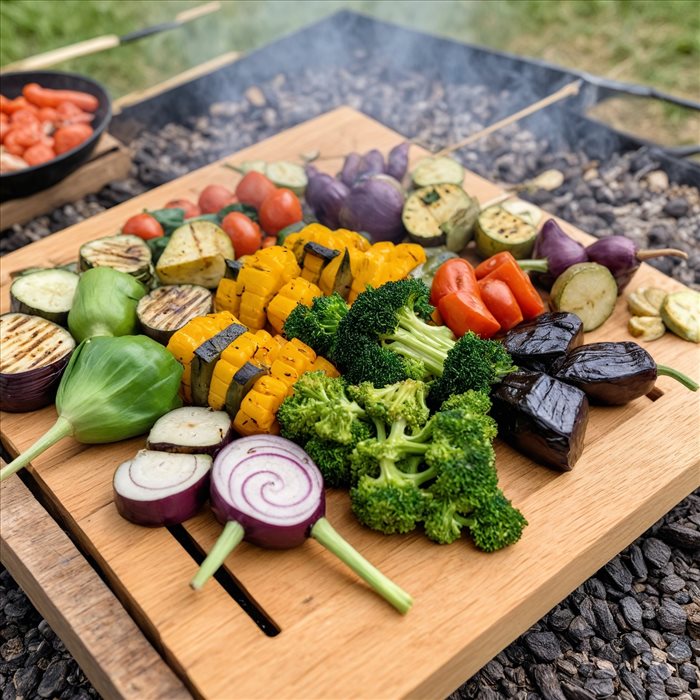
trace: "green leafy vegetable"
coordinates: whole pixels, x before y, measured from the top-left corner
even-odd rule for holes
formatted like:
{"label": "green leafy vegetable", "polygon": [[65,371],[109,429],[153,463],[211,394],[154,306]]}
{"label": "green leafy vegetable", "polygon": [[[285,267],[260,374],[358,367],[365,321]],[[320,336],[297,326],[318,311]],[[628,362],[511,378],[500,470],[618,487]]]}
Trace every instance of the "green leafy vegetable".
{"label": "green leafy vegetable", "polygon": [[162,345],[144,336],[123,336],[119,337],[95,337],[83,341],[74,352],[61,380],[56,399],[57,420],[53,427],[28,449],[0,471],[0,481],[14,473],[64,437],[72,436],[80,442],[90,444],[115,442],[147,432],[157,419],[180,404],[178,392],[183,368]]}
{"label": "green leafy vegetable", "polygon": [[138,302],[147,292],[146,287],[132,276],[109,267],[97,267],[85,271],[80,278],[68,317],[68,326],[71,333],[78,342],[94,336],[121,336],[134,334],[138,324],[136,310]]}

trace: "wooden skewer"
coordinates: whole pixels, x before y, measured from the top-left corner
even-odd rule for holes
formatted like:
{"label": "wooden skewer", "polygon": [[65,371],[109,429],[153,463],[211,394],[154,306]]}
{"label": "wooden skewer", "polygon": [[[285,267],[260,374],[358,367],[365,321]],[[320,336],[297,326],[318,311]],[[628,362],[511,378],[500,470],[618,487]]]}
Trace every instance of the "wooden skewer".
{"label": "wooden skewer", "polygon": [[178,13],[173,20],[134,31],[122,36],[114,34],[108,34],[82,41],[20,60],[2,67],[1,72],[33,70],[45,68],[60,62],[114,48],[124,43],[146,37],[167,30],[178,28],[184,24],[221,9],[219,0],[215,0]]}
{"label": "wooden skewer", "polygon": [[505,118],[469,136],[457,143],[449,146],[436,153],[436,157],[444,156],[462,148],[478,140],[533,113],[570,96],[578,94],[583,83],[581,79],[568,84],[552,94]]}

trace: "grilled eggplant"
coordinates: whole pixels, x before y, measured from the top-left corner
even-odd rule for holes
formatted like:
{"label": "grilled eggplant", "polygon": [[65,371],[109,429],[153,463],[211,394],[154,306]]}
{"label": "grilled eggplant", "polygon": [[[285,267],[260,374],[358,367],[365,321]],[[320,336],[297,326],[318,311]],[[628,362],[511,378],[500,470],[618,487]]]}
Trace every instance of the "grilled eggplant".
{"label": "grilled eggplant", "polygon": [[584,391],[592,402],[608,405],[621,405],[647,394],[652,390],[657,378],[657,365],[649,353],[635,342],[600,342],[579,346],[555,364],[553,376]]}
{"label": "grilled eggplant", "polygon": [[582,453],[589,411],[588,401],[583,391],[540,372],[520,371],[505,376],[492,393],[492,414],[499,426],[499,434],[503,439],[525,455],[542,464],[563,471],[570,471]]}
{"label": "grilled eggplant", "polygon": [[221,448],[230,442],[233,436],[230,417],[223,411],[215,411],[210,408],[186,406],[175,409],[158,419],[151,429],[147,441],[147,450],[188,454],[206,454],[214,457]]}
{"label": "grilled eggplant", "polygon": [[136,311],[144,334],[165,345],[176,330],[182,327],[192,318],[210,313],[212,309],[212,295],[210,291],[203,287],[195,285],[169,285],[155,289],[139,300]]}
{"label": "grilled eggplant", "polygon": [[553,364],[583,342],[583,325],[581,319],[573,313],[561,312],[549,312],[541,315],[534,319],[522,323],[509,331],[504,338],[504,345],[518,367],[543,372],[549,372]]}
{"label": "grilled eggplant", "polygon": [[65,329],[43,318],[19,313],[8,313],[0,316],[0,345],[2,349],[0,356],[0,410],[12,412],[20,412],[36,410],[52,403],[62,374],[75,347],[75,341]]}
{"label": "grilled eggplant", "polygon": [[109,267],[131,275],[141,282],[148,288],[152,286],[154,275],[151,250],[143,240],[136,236],[120,234],[94,240],[82,245],[79,251],[79,266],[82,271],[96,267]]}
{"label": "grilled eggplant", "polygon": [[258,379],[266,374],[265,370],[247,361],[235,374],[228,388],[225,401],[225,408],[229,416],[235,416],[238,412],[244,398]]}

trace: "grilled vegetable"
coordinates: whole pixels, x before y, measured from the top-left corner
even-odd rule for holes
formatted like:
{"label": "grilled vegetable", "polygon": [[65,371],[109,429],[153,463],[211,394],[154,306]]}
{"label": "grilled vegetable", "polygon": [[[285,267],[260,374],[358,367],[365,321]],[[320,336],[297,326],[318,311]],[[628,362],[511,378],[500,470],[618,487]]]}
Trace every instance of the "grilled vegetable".
{"label": "grilled vegetable", "polygon": [[554,365],[554,375],[557,379],[577,387],[586,393],[591,401],[608,405],[621,405],[647,394],[653,389],[658,374],[672,377],[694,392],[698,389],[697,383],[676,370],[663,365],[657,365],[649,353],[635,342],[600,342],[583,345],[574,349]]}
{"label": "grilled vegetable", "polygon": [[174,333],[167,345],[167,350],[183,365],[182,382],[182,393],[185,401],[191,401],[191,365],[195,351],[200,345],[220,331],[238,321],[228,310],[195,318]]}
{"label": "grilled vegetable", "polygon": [[245,263],[244,259],[233,260],[231,259],[225,259],[225,273],[217,288],[214,299],[214,309],[216,312],[227,310],[237,314],[240,307],[240,296],[238,295],[237,278]]}
{"label": "grilled vegetable", "polygon": [[527,456],[540,463],[564,471],[570,470],[579,458],[582,452],[589,411],[588,403],[585,393],[579,389],[540,372],[521,371],[505,376],[491,394],[493,407],[491,413],[498,423],[500,437]]}
{"label": "grilled vegetable", "polygon": [[474,232],[474,237],[478,254],[483,258],[487,258],[499,252],[508,251],[516,258],[525,258],[532,252],[537,234],[535,227],[521,218],[509,212],[501,206],[491,206],[479,213]]}
{"label": "grilled vegetable", "polygon": [[479,206],[477,201],[469,196],[461,187],[455,184],[442,184],[422,188],[410,195],[403,208],[402,220],[411,240],[424,246],[434,246],[445,245],[451,251],[460,252],[472,238],[474,226],[479,214]]}
{"label": "grilled vegetable", "polygon": [[158,418],[179,404],[177,393],[182,372],[181,365],[160,345],[146,336],[91,337],[81,343],[72,355],[59,385],[56,400],[57,419],[55,424],[28,449],[0,471],[0,481],[17,471],[64,437],[72,436],[79,442],[90,444],[115,442],[147,432]]}
{"label": "grilled vegetable", "polygon": [[151,248],[138,236],[121,234],[97,239],[84,244],[79,248],[79,268],[83,271],[98,267],[108,267],[131,275],[146,286],[150,287],[153,281],[153,270]]}
{"label": "grilled vegetable", "polygon": [[687,259],[688,255],[683,251],[675,249],[654,249],[640,250],[632,240],[620,235],[613,235],[598,240],[586,248],[586,252],[590,261],[603,265],[609,269],[616,281],[619,294],[623,291],[643,261],[657,257],[674,256]]}
{"label": "grilled vegetable", "polygon": [[210,221],[196,221],[184,225],[174,231],[156,266],[156,271],[163,284],[197,284],[209,289],[216,288],[224,275],[226,268],[225,260],[234,258],[233,246],[230,239],[220,227]]}
{"label": "grilled vegetable", "polygon": [[447,157],[431,157],[425,158],[418,162],[411,174],[411,178],[416,188],[420,188],[448,183],[456,185],[461,187],[464,180],[465,174],[464,168],[454,159]]}
{"label": "grilled vegetable", "polygon": [[308,180],[303,167],[297,164],[285,161],[269,162],[265,167],[264,173],[271,182],[276,186],[282,188],[288,188],[298,195],[303,195],[308,184]]}
{"label": "grilled vegetable", "polygon": [[340,250],[331,249],[313,242],[309,242],[304,247],[304,255],[301,274],[301,277],[316,285],[318,283],[324,268],[340,255]]}
{"label": "grilled vegetable", "polygon": [[284,285],[270,302],[267,309],[267,320],[277,333],[282,333],[285,321],[293,309],[300,303],[310,307],[314,298],[322,295],[321,289],[302,276],[292,279]]}
{"label": "grilled vegetable", "polygon": [[136,310],[139,300],[147,293],[145,286],[129,275],[108,267],[99,267],[88,270],[81,275],[68,317],[68,326],[74,338],[79,342],[87,338],[97,336],[118,336],[133,335],[136,331],[138,323]]}
{"label": "grilled vegetable", "polygon": [[136,310],[139,321],[144,334],[165,345],[176,330],[182,327],[193,318],[210,313],[212,309],[212,293],[203,287],[194,285],[170,285],[157,288],[139,300]]}
{"label": "grilled vegetable", "polygon": [[401,184],[386,174],[377,174],[359,180],[352,188],[345,200],[339,215],[341,225],[354,231],[366,231],[371,237],[372,241],[391,241],[397,243],[403,238],[405,234],[402,222],[402,214],[405,196]]}
{"label": "grilled vegetable", "polygon": [[666,327],[662,319],[658,316],[632,316],[628,322],[628,330],[632,336],[639,338],[644,341],[650,342],[658,339],[665,335]]}
{"label": "grilled vegetable", "polygon": [[680,337],[691,342],[700,343],[700,293],[692,290],[685,290],[680,292],[675,292],[666,296],[660,310],[661,316],[667,328]]}
{"label": "grilled vegetable", "polygon": [[617,298],[618,288],[614,277],[606,267],[593,262],[575,264],[569,268],[556,279],[551,291],[550,304],[553,310],[557,311],[572,312],[582,319],[584,332],[590,331],[599,327],[612,315]]}
{"label": "grilled vegetable", "polygon": [[349,295],[353,280],[351,264],[350,250],[346,248],[341,255],[334,258],[329,264],[325,266],[318,281],[318,285],[322,294],[328,296],[334,293],[337,293],[346,300]]}
{"label": "grilled vegetable", "polygon": [[549,373],[555,362],[583,343],[583,325],[581,319],[573,313],[548,312],[534,319],[521,323],[506,334],[504,344],[514,363],[520,368]]}
{"label": "grilled vegetable", "polygon": [[238,323],[233,323],[204,342],[195,349],[191,365],[191,401],[196,406],[207,406],[211,381],[215,367],[226,347],[247,331],[246,327]]}
{"label": "grilled vegetable", "polygon": [[227,413],[204,407],[187,406],[178,408],[165,414],[156,421],[150,431],[147,440],[147,450],[188,454],[205,454],[213,456],[232,439],[231,421]]}
{"label": "grilled vegetable", "polygon": [[0,345],[2,349],[0,356],[0,411],[21,412],[36,410],[52,403],[62,374],[75,347],[75,341],[65,329],[41,317],[26,315],[22,313],[7,313],[0,316]]}
{"label": "grilled vegetable", "polygon": [[647,288],[639,288],[634,292],[630,293],[627,298],[628,308],[632,314],[639,316],[653,316],[660,317],[661,313],[661,308],[668,293],[661,289],[653,287]]}
{"label": "grilled vegetable", "polygon": [[119,465],[113,477],[113,495],[116,508],[121,516],[134,523],[147,526],[163,526],[179,524],[192,517],[199,511],[208,497],[210,472],[212,464],[212,457],[204,454],[180,454],[147,450],[141,450],[131,459]]}
{"label": "grilled vegetable", "polygon": [[13,281],[10,288],[11,310],[22,313],[39,316],[65,327],[78,283],[78,275],[65,269],[40,269],[32,273],[20,276]]}
{"label": "grilled vegetable", "polygon": [[236,441],[217,456],[212,473],[211,492],[212,509],[219,521],[225,524],[223,532],[191,583],[192,588],[199,590],[214,573],[243,538],[260,546],[273,549],[285,549],[301,545],[307,537],[312,537],[343,561],[401,613],[406,613],[412,605],[412,598],[369,563],[340,536],[325,517],[325,500],[322,476],[310,457],[294,443],[283,438],[267,436],[257,436]]}
{"label": "grilled vegetable", "polygon": [[228,415],[235,416],[241,408],[242,401],[258,380],[267,374],[267,371],[250,362],[246,362],[234,375],[232,380],[228,388],[225,399],[225,408]]}

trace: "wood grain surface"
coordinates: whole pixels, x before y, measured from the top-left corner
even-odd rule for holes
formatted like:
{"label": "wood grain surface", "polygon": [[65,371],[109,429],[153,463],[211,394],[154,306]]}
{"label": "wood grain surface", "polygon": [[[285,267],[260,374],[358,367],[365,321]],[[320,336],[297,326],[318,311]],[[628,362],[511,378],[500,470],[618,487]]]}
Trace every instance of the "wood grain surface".
{"label": "wood grain surface", "polygon": [[[663,376],[656,384],[663,395],[653,401],[645,396],[624,407],[592,408],[583,456],[570,473],[561,474],[542,468],[498,441],[497,464],[503,489],[530,522],[519,544],[491,555],[479,552],[466,539],[448,546],[436,546],[421,534],[386,537],[363,528],[352,517],[346,492],[328,492],[328,518],[352,544],[414,597],[414,608],[402,617],[314,541],[290,551],[264,551],[243,542],[227,560],[227,568],[282,630],[276,637],[266,637],[216,580],[196,594],[187,585],[198,565],[167,529],[144,529],[120,519],[111,501],[111,477],[116,466],[144,444],[143,437],[108,446],[86,447],[67,439],[40,456],[30,468],[37,482],[58,509],[73,534],[97,562],[129,611],[194,694],[211,698],[438,698],[448,694],[672,507],[700,484],[699,441],[700,397]],[[48,265],[75,260],[80,243],[116,232],[128,216],[178,197],[195,197],[209,182],[234,186],[238,178],[219,161],[3,258],[1,308],[7,309],[9,272],[44,260]],[[224,160],[234,164],[246,159],[296,159],[300,153],[318,148],[331,155],[376,147],[385,152],[402,139],[397,133],[348,108],[341,108],[269,139]],[[30,415],[2,414],[2,438],[12,454],[27,448],[56,418],[53,407]],[[669,334],[647,347],[657,360],[696,376],[700,373],[700,348]],[[587,335],[585,340],[628,340],[626,307],[621,299],[605,326]],[[207,510],[184,525],[201,549],[209,549],[221,528]],[[683,286],[644,264],[631,287],[653,284],[672,291]],[[483,202],[501,194],[498,186],[468,172],[464,187]],[[340,159],[323,161],[323,169],[334,174],[342,164]],[[584,243],[592,238],[563,223],[565,229]],[[412,148],[413,162],[425,153]]]}

